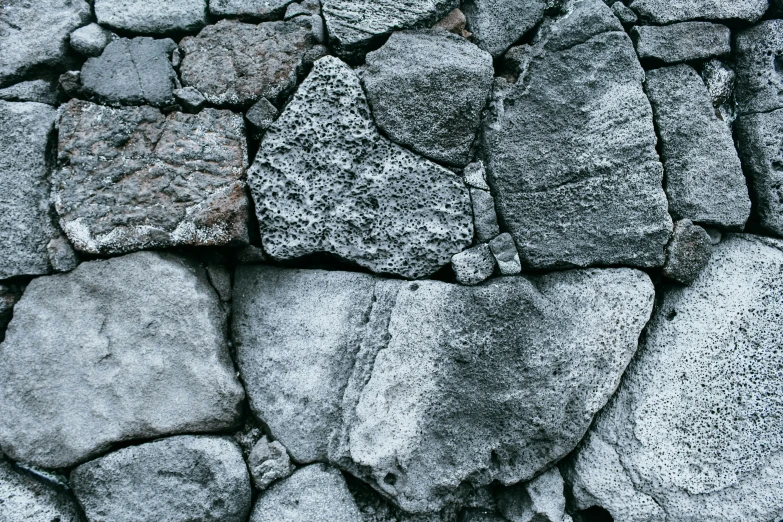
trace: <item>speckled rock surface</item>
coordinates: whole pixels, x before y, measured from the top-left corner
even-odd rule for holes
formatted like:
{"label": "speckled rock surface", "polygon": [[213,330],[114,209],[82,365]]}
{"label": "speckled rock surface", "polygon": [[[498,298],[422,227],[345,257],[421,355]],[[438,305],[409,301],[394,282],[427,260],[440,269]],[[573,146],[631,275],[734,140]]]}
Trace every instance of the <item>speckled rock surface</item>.
{"label": "speckled rock surface", "polygon": [[283,479],[289,476],[296,468],[292,463],[285,447],[278,441],[269,442],[265,435],[254,446],[247,460],[249,472],[255,487],[259,490],[265,489],[276,480]]}
{"label": "speckled rock surface", "polygon": [[707,264],[710,258],[712,250],[712,239],[706,230],[686,219],[675,223],[673,234],[667,249],[667,258],[663,268],[663,274],[667,277],[683,284],[692,284]]}
{"label": "speckled rock surface", "polygon": [[99,56],[106,47],[116,36],[110,31],[93,22],[76,30],[70,34],[69,41],[72,48],[81,54],[87,56]]}
{"label": "speckled rock surface", "polygon": [[736,53],[736,68],[737,78],[736,95],[739,112],[743,114],[766,112],[783,107],[783,77],[778,65],[783,56],[783,20],[768,20],[738,33],[735,39]]}
{"label": "speckled rock surface", "polygon": [[50,79],[41,79],[17,83],[8,87],[0,89],[0,100],[23,102],[33,102],[42,103],[50,105],[57,105],[59,97],[57,90],[57,81]]}
{"label": "speckled rock surface", "polygon": [[207,22],[207,0],[167,0],[163,2],[151,2],[147,0],[94,0],[94,9],[98,23],[120,30],[143,34],[156,34],[176,32],[192,32],[204,26]]}
{"label": "speckled rock surface", "polygon": [[633,28],[632,33],[637,52],[640,58],[653,58],[669,63],[674,63],[697,60],[718,56],[728,55],[731,51],[731,32],[727,26],[705,22],[682,22],[664,26],[637,26]]}
{"label": "speckled rock surface", "polygon": [[667,24],[673,22],[698,19],[717,20],[741,20],[751,22],[755,22],[764,14],[769,4],[768,0],[634,0],[629,6],[637,13],[643,21],[658,24]]}
{"label": "speckled rock surface", "polygon": [[222,17],[236,17],[241,19],[254,20],[264,20],[279,19],[285,12],[287,7],[291,4],[293,0],[209,0],[209,10],[212,15]]}
{"label": "speckled rock surface", "polygon": [[482,49],[488,52],[494,57],[498,57],[542,20],[548,3],[544,0],[467,0],[463,6],[467,22],[467,28],[473,35],[473,41]]}
{"label": "speckled rock surface", "polygon": [[82,518],[73,498],[61,491],[13,468],[9,462],[0,454],[0,522],[82,522]]}
{"label": "speckled rock surface", "polygon": [[489,242],[490,249],[496,260],[499,270],[502,275],[513,275],[521,273],[521,262],[512,236],[507,232],[499,235]]}
{"label": "speckled rock surface", "polygon": [[482,282],[486,280],[493,274],[496,264],[495,259],[488,244],[480,244],[464,251],[453,256],[451,261],[452,267],[456,280],[461,284],[471,286]]}
{"label": "speckled rock surface", "polygon": [[557,467],[553,467],[529,482],[512,486],[501,490],[498,501],[500,511],[509,522],[571,522],[570,516],[565,513],[566,501],[564,494],[564,481]]}
{"label": "speckled rock surface", "polygon": [[19,285],[13,284],[0,284],[0,342],[2,342],[4,338],[6,328],[12,317],[14,306],[21,296],[21,289]]}

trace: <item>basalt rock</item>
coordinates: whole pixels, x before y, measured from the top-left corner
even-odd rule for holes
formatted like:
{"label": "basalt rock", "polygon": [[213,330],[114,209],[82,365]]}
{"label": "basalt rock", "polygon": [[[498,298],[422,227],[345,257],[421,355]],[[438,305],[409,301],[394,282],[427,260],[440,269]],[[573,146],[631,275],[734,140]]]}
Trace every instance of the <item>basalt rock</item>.
{"label": "basalt rock", "polygon": [[464,4],[464,10],[467,21],[467,29],[473,33],[473,41],[482,49],[488,52],[494,57],[499,57],[511,46],[543,19],[547,4],[546,0],[467,0]]}
{"label": "basalt rock", "polygon": [[750,22],[755,22],[765,13],[769,4],[768,0],[743,0],[739,1],[731,0],[634,0],[630,5],[631,9],[635,11],[643,21],[655,24],[665,24],[682,21],[698,19],[717,20],[740,20]]}
{"label": "basalt rock", "polygon": [[147,0],[94,0],[94,8],[98,23],[120,30],[143,34],[159,34],[177,32],[189,32],[197,30],[207,24],[207,0],[167,0],[163,2],[151,2]]}

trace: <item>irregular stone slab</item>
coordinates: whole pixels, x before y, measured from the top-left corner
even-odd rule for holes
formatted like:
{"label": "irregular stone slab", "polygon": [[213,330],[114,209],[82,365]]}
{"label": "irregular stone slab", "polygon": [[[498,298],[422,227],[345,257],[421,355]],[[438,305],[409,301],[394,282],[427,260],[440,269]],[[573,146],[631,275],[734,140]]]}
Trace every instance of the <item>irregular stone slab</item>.
{"label": "irregular stone slab", "polygon": [[698,19],[717,20],[739,20],[754,22],[761,18],[767,9],[769,4],[768,0],[634,0],[629,7],[637,13],[643,21],[656,24],[665,24],[682,21]]}
{"label": "irregular stone slab", "polygon": [[258,135],[263,135],[263,134],[279,116],[279,112],[276,107],[265,98],[263,98],[251,107],[247,112],[245,116]]}
{"label": "irregular stone slab", "polygon": [[433,25],[453,10],[459,7],[459,0],[405,0],[401,1],[385,0],[322,0],[322,10],[330,38],[330,42],[336,54],[346,61],[358,61],[365,53],[380,42],[385,35],[396,30],[429,27]]}
{"label": "irregular stone slab", "polygon": [[25,2],[17,1],[4,3],[0,15],[0,49],[4,49],[0,56],[0,88],[8,85],[37,69],[44,70],[63,67],[67,61],[68,41],[70,33],[75,29],[88,23],[90,16],[90,5],[83,0],[34,0]]}
{"label": "irregular stone slab", "polygon": [[480,124],[481,113],[485,106],[492,84],[494,72],[491,56],[465,39],[442,30],[429,30],[394,32],[381,49],[367,54],[367,65],[362,78],[375,121],[382,131],[393,140],[431,159],[464,167],[470,159],[470,152]]}
{"label": "irregular stone slab", "polygon": [[557,467],[554,467],[527,483],[515,485],[500,491],[498,502],[500,510],[508,522],[572,522],[571,517],[565,513],[566,501],[564,495],[564,481]]}
{"label": "irregular stone slab", "polygon": [[207,100],[198,90],[192,87],[186,87],[179,89],[174,89],[173,94],[179,103],[187,110],[193,112],[197,112],[206,105]]}
{"label": "irregular stone slab", "polygon": [[675,223],[673,234],[667,249],[667,258],[663,268],[663,275],[684,284],[692,284],[707,264],[711,255],[713,242],[707,231],[686,219]]}
{"label": "irregular stone slab", "polygon": [[488,242],[498,235],[500,232],[495,208],[494,199],[489,192],[474,188],[469,189],[473,211],[474,228],[477,240],[480,242]]}
{"label": "irregular stone slab", "polygon": [[26,474],[18,472],[0,454],[0,522],[14,522],[18,521],[31,522],[82,522],[76,503],[70,496]]}
{"label": "irregular stone slab", "polygon": [[467,22],[467,29],[473,33],[473,41],[482,49],[488,52],[494,57],[499,57],[512,45],[518,41],[523,35],[543,20],[547,4],[546,0],[467,0],[463,6]]}
{"label": "irregular stone slab", "polygon": [[646,91],[652,105],[655,122],[661,141],[661,154],[666,175],[665,188],[669,203],[669,211],[675,219],[689,219],[694,222],[741,230],[750,214],[751,204],[742,168],[729,126],[717,118],[708,89],[696,71],[687,64],[647,71]]}
{"label": "irregular stone slab", "polygon": [[265,489],[276,480],[283,479],[291,475],[296,467],[291,463],[287,452],[283,445],[276,441],[269,442],[266,436],[263,436],[256,444],[253,448],[248,460],[248,466],[254,486],[259,490]]}
{"label": "irregular stone slab", "polygon": [[0,445],[11,458],[46,468],[60,468],[75,465],[110,448],[116,442],[183,432],[209,431],[229,428],[237,422],[244,393],[235,373],[224,339],[225,315],[204,270],[170,254],[144,252],[102,261],[85,262],[68,274],[33,279],[14,308],[14,316],[0,350],[0,408],[4,413],[0,426]]}
{"label": "irregular stone slab", "polygon": [[502,233],[489,242],[489,246],[496,260],[499,270],[502,275],[515,275],[521,273],[521,262],[512,236],[508,233]]}
{"label": "irregular stone slab", "polygon": [[78,255],[64,236],[58,236],[51,240],[47,245],[47,249],[52,269],[56,272],[67,272],[72,270],[79,264],[80,260]]}
{"label": "irregular stone slab", "polygon": [[463,285],[475,285],[484,281],[493,275],[496,264],[495,259],[488,245],[484,244],[480,244],[453,256],[451,261],[453,271],[458,282]]}
{"label": "irregular stone slab", "polygon": [[288,6],[294,0],[209,0],[209,10],[212,15],[224,17],[237,17],[241,19],[256,20],[268,20],[280,18],[285,12]]}
{"label": "irregular stone slab", "polygon": [[57,105],[58,101],[57,85],[57,81],[41,79],[18,83],[6,88],[0,89],[0,100],[22,102],[33,102],[42,103],[50,105]]}
{"label": "irregular stone slab", "polygon": [[173,92],[177,83],[177,77],[169,58],[173,50],[178,47],[172,39],[158,40],[146,37],[130,39],[122,38],[108,44],[100,57],[89,58],[82,68],[80,77],[85,95],[104,104],[113,105],[151,105],[157,107],[173,106],[175,100]]}
{"label": "irregular stone slab", "polygon": [[636,13],[620,1],[615,1],[611,6],[612,10],[615,15],[620,21],[624,26],[633,24],[637,23],[638,19]]}
{"label": "irregular stone slab", "polygon": [[783,313],[783,281],[779,275],[783,261],[783,242],[746,235],[729,235],[715,248],[707,268],[691,287],[668,288],[649,326],[644,342],[610,405],[599,416],[585,442],[566,468],[565,478],[572,485],[575,510],[597,505],[609,510],[614,520],[654,521],[691,519],[707,522],[723,522],[745,520],[776,520],[783,509],[783,494],[779,486],[783,472],[783,440],[779,426],[782,386],[779,373],[783,358],[780,318]]}
{"label": "irregular stone slab", "polygon": [[315,464],[297,470],[290,478],[276,484],[262,494],[257,501],[249,522],[298,522],[307,521],[318,522],[331,520],[343,522],[364,522],[362,517],[349,491],[341,474],[336,470],[320,464]]}
{"label": "irregular stone slab", "polygon": [[70,44],[72,48],[81,54],[87,56],[99,56],[106,47],[116,36],[110,31],[95,23],[93,23],[80,28],[70,34]]}
{"label": "irregular stone slab", "polygon": [[77,250],[95,254],[114,254],[149,248],[163,248],[180,245],[207,246],[247,244],[247,201],[242,180],[247,164],[247,151],[242,117],[227,111],[206,109],[197,114],[172,113],[165,116],[149,106],[115,109],[72,99],[66,107],[60,120],[58,169],[52,176],[55,205],[60,217],[60,224]]}
{"label": "irregular stone slab", "polygon": [[50,265],[47,245],[50,240],[58,235],[49,217],[49,151],[57,111],[48,105],[31,102],[21,103],[0,101],[0,194],[0,279],[24,275],[40,275],[50,272]]}
{"label": "irregular stone slab", "polygon": [[655,149],[656,140],[650,105],[642,89],[643,74],[631,42],[609,8],[600,0],[583,0],[575,3],[570,13],[549,25],[537,45],[529,50],[529,63],[515,85],[497,79],[492,114],[486,119],[485,138],[488,174],[498,212],[515,240],[524,267],[542,269],[598,265],[661,266],[664,261],[664,251],[672,226],[663,189],[663,169]]}
{"label": "irregular stone slab", "polygon": [[99,24],[135,33],[150,34],[158,34],[176,32],[188,32],[195,31],[207,24],[207,0],[167,0],[163,2],[151,2],[147,0],[95,0],[94,4],[95,14]]}
{"label": "irregular stone slab", "polygon": [[779,64],[783,57],[783,20],[768,20],[737,34],[735,41],[737,82],[736,89],[736,99],[740,114],[771,111],[783,107],[783,75],[779,69]]}
{"label": "irregular stone slab", "polygon": [[247,469],[239,446],[229,438],[205,436],[178,436],[122,449],[82,465],[72,471],[71,478],[74,491],[90,522],[131,522],[157,520],[171,522],[246,522],[251,506],[251,487]]}
{"label": "irregular stone slab", "polygon": [[632,34],[639,57],[643,59],[650,58],[661,60],[667,63],[674,63],[687,61],[700,60],[716,56],[731,54],[731,32],[727,26],[705,22],[683,22],[665,26],[637,26],[632,29]]}
{"label": "irregular stone slab", "polygon": [[267,253],[277,260],[293,258],[316,252],[332,253],[375,271],[415,278],[428,276],[450,261],[451,256],[470,245],[473,235],[472,219],[468,191],[457,175],[402,148],[380,135],[372,119],[359,79],[347,65],[332,56],[319,59],[282,114],[266,133],[255,161],[248,173],[248,181],[255,201],[262,242]]}
{"label": "irregular stone slab", "polygon": [[264,23],[256,25],[230,20],[223,20],[214,25],[207,26],[195,37],[187,37],[180,42],[180,48],[184,54],[180,70],[182,82],[185,86],[192,86],[199,90],[210,103],[221,106],[248,107],[263,97],[275,101],[285,96],[295,87],[298,74],[302,66],[305,53],[316,44],[312,31],[312,20],[306,16],[289,21]]}

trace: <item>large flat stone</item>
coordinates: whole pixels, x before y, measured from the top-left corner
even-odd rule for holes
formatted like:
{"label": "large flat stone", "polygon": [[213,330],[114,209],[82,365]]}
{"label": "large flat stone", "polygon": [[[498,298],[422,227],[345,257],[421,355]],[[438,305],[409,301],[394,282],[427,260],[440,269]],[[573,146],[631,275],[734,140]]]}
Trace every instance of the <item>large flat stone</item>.
{"label": "large flat stone", "polygon": [[668,63],[673,63],[700,60],[716,56],[727,55],[731,53],[731,32],[729,28],[723,25],[706,22],[682,22],[664,26],[637,26],[633,28],[632,33],[638,54],[641,59],[652,58]]}
{"label": "large flat stone", "polygon": [[149,34],[157,34],[195,31],[207,24],[207,0],[166,0],[162,2],[151,2],[147,0],[94,0],[95,15],[99,24],[134,33]]}
{"label": "large flat stone", "polygon": [[82,522],[82,517],[74,499],[66,493],[14,469],[11,464],[0,455],[0,522]]}
{"label": "large flat stone", "polygon": [[698,19],[717,20],[738,20],[754,22],[761,18],[769,6],[768,0],[634,0],[630,5],[631,9],[635,11],[643,21],[658,24],[665,24],[682,21]]}
{"label": "large flat stone", "polygon": [[783,108],[783,75],[779,65],[783,59],[783,20],[768,20],[738,33],[735,39],[736,55],[736,74],[737,80],[735,94],[739,112],[743,114],[762,112]]}
{"label": "large flat stone", "polygon": [[543,20],[547,2],[543,0],[468,0],[462,5],[467,19],[467,29],[473,33],[473,41],[482,49],[488,52],[494,57],[498,57],[536,25]]}

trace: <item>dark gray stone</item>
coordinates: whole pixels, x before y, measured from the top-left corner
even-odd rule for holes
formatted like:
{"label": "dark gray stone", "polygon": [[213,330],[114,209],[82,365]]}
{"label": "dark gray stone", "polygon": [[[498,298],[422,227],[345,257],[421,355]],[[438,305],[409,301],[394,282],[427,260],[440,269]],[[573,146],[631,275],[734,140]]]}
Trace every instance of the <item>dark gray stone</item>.
{"label": "dark gray stone", "polygon": [[620,1],[615,1],[611,6],[613,12],[623,25],[630,25],[635,24],[638,20],[636,13]]}
{"label": "dark gray stone", "polygon": [[630,5],[631,9],[635,11],[643,21],[656,24],[666,24],[675,22],[699,19],[716,20],[739,20],[754,22],[761,18],[769,6],[768,0],[634,0]]}
{"label": "dark gray stone", "polygon": [[495,208],[494,199],[488,191],[473,188],[469,188],[472,203],[474,228],[477,241],[482,242],[488,242],[500,233]]}
{"label": "dark gray stone", "polygon": [[212,15],[223,17],[236,17],[245,20],[268,20],[279,19],[286,11],[286,9],[293,0],[209,0],[209,10]]}
{"label": "dark gray stone", "polygon": [[58,101],[57,82],[53,80],[31,80],[33,81],[22,82],[0,89],[0,100],[19,102],[33,102],[42,103],[50,105],[57,105]]}
{"label": "dark gray stone", "polygon": [[508,233],[502,233],[489,242],[490,249],[495,258],[499,270],[502,275],[515,275],[521,273],[521,262],[512,236]]}
{"label": "dark gray stone", "polygon": [[58,83],[59,87],[67,97],[74,98],[81,95],[81,81],[80,79],[81,73],[78,69],[73,71],[67,71],[59,76]]}
{"label": "dark gray stone", "polygon": [[712,251],[712,241],[710,236],[703,228],[693,224],[690,220],[685,219],[675,223],[673,234],[667,249],[667,258],[663,268],[663,274],[670,279],[688,285],[694,282],[708,262]]}
{"label": "dark gray stone", "polygon": [[471,151],[492,84],[493,74],[492,57],[465,39],[442,30],[431,29],[415,31],[395,32],[381,49],[366,55],[367,67],[363,73],[362,78],[375,121],[381,130],[395,142],[409,147],[414,151],[431,159],[463,167],[469,162]]}
{"label": "dark gray stone", "polygon": [[488,245],[484,244],[480,244],[464,251],[453,256],[451,262],[453,271],[458,282],[463,285],[475,285],[484,281],[491,277],[494,271],[496,264],[495,259]]}
{"label": "dark gray stone", "polygon": [[238,421],[244,392],[236,376],[224,338],[225,315],[203,269],[169,254],[144,252],[107,260],[82,263],[71,273],[33,279],[16,307],[0,351],[0,405],[4,417],[0,423],[0,445],[11,458],[46,468],[70,467],[105,451],[118,442],[176,433],[228,429]]}
{"label": "dark gray stone", "polygon": [[73,249],[65,236],[59,236],[49,241],[47,245],[47,250],[53,271],[58,272],[67,272],[72,270],[77,267],[80,261],[78,254]]}
{"label": "dark gray stone", "polygon": [[740,114],[763,112],[783,108],[783,72],[780,68],[780,63],[783,58],[783,20],[767,20],[753,27],[738,33],[735,39],[737,84],[735,93]]}
{"label": "dark gray stone", "polygon": [[734,90],[734,84],[736,76],[733,70],[728,67],[720,60],[714,59],[708,61],[703,65],[701,73],[703,81],[707,87],[711,97],[713,106],[719,108],[729,103],[732,98]]}
{"label": "dark gray stone", "polygon": [[17,471],[0,455],[0,522],[83,522],[76,503],[72,497],[38,480],[27,474]]}
{"label": "dark gray stone", "polygon": [[206,98],[198,90],[193,87],[185,87],[183,88],[174,90],[173,93],[179,103],[186,109],[194,112],[198,111],[206,105]]}
{"label": "dark gray stone", "polygon": [[70,44],[73,49],[82,55],[95,57],[100,55],[106,47],[116,36],[110,31],[95,23],[93,23],[76,30],[70,34]]}
{"label": "dark gray stone", "polygon": [[701,60],[731,53],[731,32],[727,26],[706,22],[683,22],[664,26],[637,26],[632,29],[632,34],[639,57],[643,59],[650,58],[661,60],[667,63]]}
{"label": "dark gray stone", "polygon": [[21,296],[22,290],[17,284],[0,284],[0,343],[4,339],[6,328],[12,317],[13,313],[13,307]]}
{"label": "dark gray stone", "polygon": [[565,513],[566,501],[564,494],[564,481],[557,467],[554,467],[527,483],[519,484],[500,490],[498,497],[499,508],[508,522],[572,522],[571,517]]}
{"label": "dark gray stone", "polygon": [[122,449],[82,465],[75,469],[71,475],[74,491],[90,522],[127,522],[150,521],[183,522],[246,522],[251,506],[251,487],[247,469],[239,446],[229,438],[206,436],[177,436]]}
{"label": "dark gray stone", "polygon": [[264,490],[272,483],[277,480],[283,479],[291,475],[296,468],[291,462],[285,447],[277,441],[269,442],[265,435],[254,446],[248,458],[248,466],[253,483],[258,490]]}
{"label": "dark gray stone", "polygon": [[467,19],[467,29],[473,33],[473,41],[482,49],[488,52],[494,57],[500,56],[512,45],[537,24],[543,20],[547,5],[545,0],[468,0],[462,5]]}
{"label": "dark gray stone", "polygon": [[256,133],[262,133],[266,131],[279,116],[279,112],[275,106],[265,98],[263,98],[253,105],[247,112],[245,116],[254,129]]}
{"label": "dark gray stone", "polygon": [[94,0],[94,10],[99,24],[134,33],[149,34],[159,34],[177,32],[191,32],[197,30],[207,24],[207,0],[166,0],[162,2],[152,2],[148,0]]}

